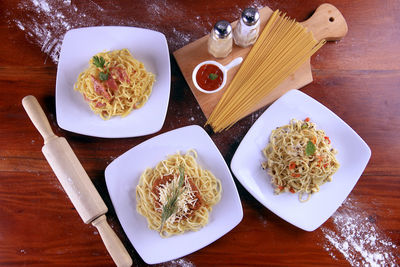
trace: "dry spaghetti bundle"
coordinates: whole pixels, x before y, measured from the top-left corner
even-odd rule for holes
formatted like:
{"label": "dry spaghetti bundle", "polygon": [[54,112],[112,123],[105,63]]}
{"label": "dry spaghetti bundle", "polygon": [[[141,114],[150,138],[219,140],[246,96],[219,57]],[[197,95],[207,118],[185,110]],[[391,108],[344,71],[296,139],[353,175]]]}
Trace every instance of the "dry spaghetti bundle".
{"label": "dry spaghetti bundle", "polygon": [[264,29],[235,76],[210,116],[206,123],[212,126],[214,132],[219,132],[230,127],[247,114],[265,97],[291,74],[294,72],[326,42],[325,39],[319,42],[314,38],[312,33],[293,19],[291,19],[277,10],[272,15]]}

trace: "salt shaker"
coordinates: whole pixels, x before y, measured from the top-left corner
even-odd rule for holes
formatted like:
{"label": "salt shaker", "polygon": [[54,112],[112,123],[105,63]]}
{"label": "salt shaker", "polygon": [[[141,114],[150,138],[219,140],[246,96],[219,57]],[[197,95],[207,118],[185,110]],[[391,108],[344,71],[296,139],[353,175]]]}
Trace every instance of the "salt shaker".
{"label": "salt shaker", "polygon": [[255,8],[246,8],[242,13],[239,21],[233,32],[233,37],[235,42],[238,46],[245,47],[249,46],[255,43],[257,39],[259,34],[260,24],[260,16],[258,10]]}
{"label": "salt shaker", "polygon": [[217,22],[214,26],[210,34],[208,41],[208,52],[216,58],[223,58],[227,56],[232,50],[233,41],[232,34],[232,27],[228,21],[223,20]]}

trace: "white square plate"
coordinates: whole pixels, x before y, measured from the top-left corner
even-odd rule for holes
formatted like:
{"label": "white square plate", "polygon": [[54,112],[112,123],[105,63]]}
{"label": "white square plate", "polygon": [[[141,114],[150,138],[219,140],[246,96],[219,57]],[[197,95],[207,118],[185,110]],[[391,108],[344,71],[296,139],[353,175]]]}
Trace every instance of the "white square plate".
{"label": "white square plate", "polygon": [[[243,212],[239,196],[231,174],[227,165],[219,151],[206,132],[200,126],[187,126],[154,137],[134,147],[113,161],[105,170],[106,184],[117,215],[124,230],[136,250],[145,262],[149,264],[155,264],[179,258],[202,248],[213,242],[234,228],[242,220]],[[209,218],[209,223],[197,232],[190,231],[183,234],[162,239],[157,231],[149,229],[146,218],[136,212],[136,198],[135,191],[141,175],[145,169],[155,167],[157,163],[178,152],[185,153],[191,149],[196,149],[198,156],[197,161],[201,167],[210,170],[215,176],[221,180],[222,188],[222,196],[220,202],[214,206]]]}
{"label": "white square plate", "polygon": [[[170,90],[170,61],[168,48],[165,36],[161,33],[155,31],[139,28],[119,26],[101,26],[75,29],[68,31],[65,36],[62,44],[58,66],[56,84],[56,109],[57,121],[60,127],[68,131],[91,136],[113,138],[141,136],[159,131],[164,123],[168,105]],[[147,70],[156,75],[156,81],[147,103],[141,108],[133,111],[124,118],[117,116],[105,121],[92,111],[79,92],[74,90],[74,85],[80,73],[85,70],[91,57],[99,52],[115,50],[127,48],[135,58],[142,62]]]}
{"label": "white square plate", "polygon": [[[330,110],[312,98],[297,90],[291,90],[276,101],[264,112],[254,124],[243,139],[234,155],[231,164],[232,171],[236,177],[248,191],[252,195],[267,208],[286,221],[306,231],[313,231],[321,225],[331,216],[347,197],[355,185],[365,168],[371,156],[371,151],[367,144],[349,126]],[[293,117],[300,120],[308,117],[317,124],[317,129],[323,129],[332,142],[332,146],[339,152],[336,156],[341,168],[333,175],[333,181],[322,185],[319,192],[312,195],[309,201],[303,203],[299,201],[298,194],[284,193],[275,196],[270,176],[262,169],[261,164],[266,160],[262,151],[268,144],[271,131],[277,127],[288,124]]]}

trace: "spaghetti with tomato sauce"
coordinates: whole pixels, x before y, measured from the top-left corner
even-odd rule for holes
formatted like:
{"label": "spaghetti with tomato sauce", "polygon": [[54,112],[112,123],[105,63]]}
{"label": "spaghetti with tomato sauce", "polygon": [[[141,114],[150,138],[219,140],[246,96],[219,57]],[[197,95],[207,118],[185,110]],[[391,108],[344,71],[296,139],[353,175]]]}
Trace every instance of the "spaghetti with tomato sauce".
{"label": "spaghetti with tomato sauce", "polygon": [[[194,183],[192,178],[188,177],[187,177],[185,181],[188,185],[189,187],[188,189],[193,195],[192,199],[195,200],[190,203],[185,203],[189,205],[187,205],[187,209],[185,212],[184,216],[188,216],[190,215],[197,210],[203,205],[201,196],[197,187]],[[165,175],[155,180],[152,189],[153,196],[155,201],[156,209],[158,209],[162,210],[163,206],[160,199],[161,189],[161,188],[165,188],[169,184],[171,184],[174,179],[174,175],[168,174],[170,175]]]}
{"label": "spaghetti with tomato sauce", "polygon": [[136,188],[137,212],[145,217],[148,223],[150,229],[159,231],[161,237],[168,237],[172,235],[182,234],[187,231],[196,231],[205,226],[208,222],[209,215],[214,205],[218,203],[221,197],[222,188],[220,180],[215,177],[210,171],[202,168],[196,161],[197,153],[195,150],[190,150],[185,154],[176,153],[159,162],[154,168],[149,168],[144,171],[139,179],[139,183]]}

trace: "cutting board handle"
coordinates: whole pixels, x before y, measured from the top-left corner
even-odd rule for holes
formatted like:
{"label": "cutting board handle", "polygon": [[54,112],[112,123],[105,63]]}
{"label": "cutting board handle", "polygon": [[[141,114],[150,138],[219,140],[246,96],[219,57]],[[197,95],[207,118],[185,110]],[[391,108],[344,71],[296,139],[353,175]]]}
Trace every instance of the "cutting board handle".
{"label": "cutting board handle", "polygon": [[22,100],[22,104],[28,115],[31,120],[44,139],[45,144],[49,141],[57,137],[52,130],[48,120],[44,112],[39,103],[35,97],[31,95],[27,95],[29,96],[25,96]]}
{"label": "cutting board handle", "polygon": [[120,240],[108,223],[105,215],[102,215],[96,219],[91,224],[97,228],[104,243],[109,253],[117,266],[123,266],[123,267],[132,265],[132,260],[130,256]]}
{"label": "cutting board handle", "polygon": [[346,35],[348,31],[348,27],[346,21],[344,17],[338,9],[334,6],[326,3],[321,5],[317,8],[312,16],[307,20],[301,23],[302,25],[306,27],[313,32],[314,37],[319,41],[325,39],[328,41],[334,41],[342,39]]}

